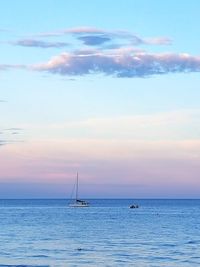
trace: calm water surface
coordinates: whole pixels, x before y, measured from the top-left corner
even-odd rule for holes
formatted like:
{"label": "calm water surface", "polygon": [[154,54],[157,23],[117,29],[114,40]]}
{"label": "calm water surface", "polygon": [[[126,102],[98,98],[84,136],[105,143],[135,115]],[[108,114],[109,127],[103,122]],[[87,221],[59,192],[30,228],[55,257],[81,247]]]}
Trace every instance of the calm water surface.
{"label": "calm water surface", "polygon": [[67,200],[49,200],[0,200],[0,266],[38,266],[42,267],[51,266],[124,266],[147,267],[160,267],[164,266],[175,267],[187,267],[200,266],[200,200],[139,200],[133,202],[140,205],[140,209],[128,209],[133,200],[90,200],[92,207],[84,208],[69,208]]}

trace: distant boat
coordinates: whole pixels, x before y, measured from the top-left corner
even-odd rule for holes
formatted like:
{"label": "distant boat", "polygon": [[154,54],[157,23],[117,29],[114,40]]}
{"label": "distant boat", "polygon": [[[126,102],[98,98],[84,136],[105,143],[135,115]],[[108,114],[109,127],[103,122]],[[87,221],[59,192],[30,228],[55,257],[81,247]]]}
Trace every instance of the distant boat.
{"label": "distant boat", "polygon": [[132,209],[139,208],[139,205],[137,204],[132,204],[128,207]]}
{"label": "distant boat", "polygon": [[77,171],[76,183],[75,187],[76,186],[75,190],[76,190],[74,202],[68,205],[71,207],[89,207],[89,202],[88,202],[84,200],[79,199],[78,197],[79,181],[78,173]]}

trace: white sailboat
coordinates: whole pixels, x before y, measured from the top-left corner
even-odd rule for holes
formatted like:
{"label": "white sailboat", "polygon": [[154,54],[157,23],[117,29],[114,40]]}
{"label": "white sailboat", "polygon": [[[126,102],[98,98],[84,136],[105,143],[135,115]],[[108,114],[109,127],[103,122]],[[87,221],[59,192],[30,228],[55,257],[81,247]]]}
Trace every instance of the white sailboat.
{"label": "white sailboat", "polygon": [[75,198],[73,203],[69,204],[70,207],[88,207],[89,205],[89,203],[87,201],[79,199],[78,196],[79,182],[78,173],[77,171],[76,184],[76,189]]}

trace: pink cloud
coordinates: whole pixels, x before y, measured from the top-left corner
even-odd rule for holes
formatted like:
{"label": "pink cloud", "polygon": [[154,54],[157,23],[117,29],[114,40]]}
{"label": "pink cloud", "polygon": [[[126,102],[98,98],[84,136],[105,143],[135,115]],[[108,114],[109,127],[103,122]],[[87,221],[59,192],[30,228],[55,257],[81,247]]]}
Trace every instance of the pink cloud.
{"label": "pink cloud", "polygon": [[188,54],[175,54],[169,53],[159,54],[137,53],[133,53],[127,54],[122,52],[118,54],[113,54],[105,53],[101,51],[96,51],[92,50],[90,51],[76,51],[76,53],[63,53],[53,58],[46,63],[44,63],[33,66],[34,70],[42,71],[46,71],[51,73],[55,73],[63,75],[84,75],[94,73],[102,73],[107,75],[111,75],[119,77],[142,77],[154,75],[159,74],[174,73],[185,72],[200,72],[200,56],[192,56]]}

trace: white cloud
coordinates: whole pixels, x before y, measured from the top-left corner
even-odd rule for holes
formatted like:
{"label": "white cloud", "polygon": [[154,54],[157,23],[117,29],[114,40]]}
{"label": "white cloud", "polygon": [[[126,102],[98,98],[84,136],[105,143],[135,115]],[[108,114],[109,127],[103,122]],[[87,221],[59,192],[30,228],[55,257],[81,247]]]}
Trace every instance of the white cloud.
{"label": "white cloud", "polygon": [[44,63],[33,66],[33,70],[43,71],[63,75],[84,75],[94,73],[101,73],[106,75],[110,75],[118,77],[145,77],[160,74],[174,73],[191,72],[200,72],[200,56],[192,56],[184,53],[182,54],[173,54],[169,53],[159,54],[150,54],[145,52],[141,53],[137,52],[128,54],[127,52],[116,53],[116,50],[112,53],[108,52],[94,50],[90,51],[86,51],[77,51],[74,53],[63,53],[53,58],[46,63]]}
{"label": "white cloud", "polygon": [[142,38],[137,35],[127,31],[117,30],[112,31],[90,27],[77,27],[38,35],[40,39],[28,38],[12,42],[13,45],[17,45],[29,47],[33,47],[48,48],[52,47],[61,48],[68,46],[68,42],[41,40],[41,38],[53,36],[62,37],[69,37],[70,43],[68,51],[52,57],[49,61],[36,64],[25,65],[21,64],[0,64],[0,70],[15,69],[25,69],[43,71],[50,73],[68,76],[82,76],[90,74],[99,74],[109,75],[115,77],[125,78],[144,77],[172,73],[200,72],[200,56],[195,56],[185,53],[153,53],[145,51],[143,47],[149,47],[149,45],[167,45],[171,44],[171,40],[167,37],[156,37]]}

